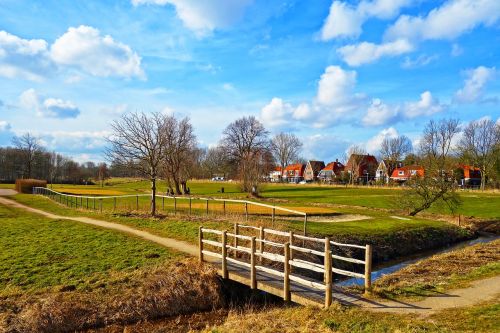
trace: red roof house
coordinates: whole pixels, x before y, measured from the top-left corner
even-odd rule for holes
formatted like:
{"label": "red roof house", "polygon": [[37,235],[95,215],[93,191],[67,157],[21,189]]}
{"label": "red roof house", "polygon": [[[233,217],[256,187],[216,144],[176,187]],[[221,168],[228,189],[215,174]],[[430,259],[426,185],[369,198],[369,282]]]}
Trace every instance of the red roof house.
{"label": "red roof house", "polygon": [[329,163],[319,172],[318,176],[318,180],[319,179],[326,182],[329,181],[333,180],[335,178],[339,177],[344,170],[345,166],[337,160]]}
{"label": "red roof house", "polygon": [[303,180],[304,178],[304,174],[305,166],[304,164],[296,163],[297,164],[292,164],[287,166],[284,171],[283,178],[290,182],[298,182]]}
{"label": "red roof house", "polygon": [[424,169],[422,166],[414,165],[409,165],[411,166],[406,166],[399,168],[394,169],[390,178],[394,181],[399,182],[404,182],[414,177],[423,177],[424,175]]}

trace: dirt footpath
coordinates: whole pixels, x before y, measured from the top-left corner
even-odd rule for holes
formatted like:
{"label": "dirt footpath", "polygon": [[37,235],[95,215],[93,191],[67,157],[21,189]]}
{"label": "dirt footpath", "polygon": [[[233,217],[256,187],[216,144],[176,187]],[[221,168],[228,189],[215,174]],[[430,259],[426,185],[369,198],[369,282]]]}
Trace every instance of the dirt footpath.
{"label": "dirt footpath", "polygon": [[10,189],[0,189],[0,196],[9,196],[17,194],[18,193],[14,190]]}

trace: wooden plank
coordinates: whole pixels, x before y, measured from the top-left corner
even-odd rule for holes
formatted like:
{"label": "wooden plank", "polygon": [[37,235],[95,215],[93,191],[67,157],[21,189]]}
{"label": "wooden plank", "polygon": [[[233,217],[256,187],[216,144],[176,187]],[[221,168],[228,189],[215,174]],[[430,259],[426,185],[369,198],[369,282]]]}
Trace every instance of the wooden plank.
{"label": "wooden plank", "polygon": [[360,278],[364,279],[364,274],[357,273],[343,270],[335,268],[332,268],[332,272],[338,274],[347,276]]}
{"label": "wooden plank", "polygon": [[284,246],[284,244],[274,242],[262,239],[256,239],[257,242],[263,243],[267,245],[276,246],[274,247],[279,247],[283,248]]}
{"label": "wooden plank", "polygon": [[314,254],[319,256],[323,256],[325,255],[324,252],[319,251],[305,248],[296,246],[290,246],[291,249],[301,252],[305,253]]}
{"label": "wooden plank", "polygon": [[282,236],[289,237],[289,233],[287,232],[280,231],[272,229],[264,229],[265,233],[266,233]]}
{"label": "wooden plank", "polygon": [[355,264],[360,264],[364,265],[365,263],[365,261],[357,259],[345,257],[340,256],[336,255],[332,255],[332,258],[348,262],[357,263]]}
{"label": "wooden plank", "polygon": [[299,277],[295,275],[290,275],[289,277],[291,281],[293,281],[305,286],[313,288],[320,290],[325,290],[325,285],[321,283],[316,282]]}
{"label": "wooden plank", "polygon": [[222,231],[217,230],[213,229],[211,229],[203,228],[202,231],[207,233],[211,233],[215,234],[222,235]]}
{"label": "wooden plank", "polygon": [[284,256],[277,254],[266,252],[262,252],[264,253],[256,253],[257,256],[260,256],[266,259],[278,262],[285,262]]}
{"label": "wooden plank", "polygon": [[237,251],[246,253],[250,254],[251,252],[251,250],[249,248],[240,246],[236,247],[228,245],[226,245],[226,248],[230,249],[234,251]]}
{"label": "wooden plank", "polygon": [[218,247],[222,247],[222,243],[218,242],[205,239],[204,240],[203,238],[202,243]]}
{"label": "wooden plank", "polygon": [[306,269],[317,272],[322,273],[324,273],[324,267],[319,267],[318,265],[311,263],[295,259],[290,261],[290,265],[297,267]]}
{"label": "wooden plank", "polygon": [[355,248],[366,249],[366,246],[357,245],[353,244],[339,243],[333,241],[329,242],[333,245],[338,246],[350,247]]}
{"label": "wooden plank", "polygon": [[280,271],[263,266],[257,265],[256,264],[256,269],[267,273],[281,277],[284,277],[284,273]]}
{"label": "wooden plank", "polygon": [[317,238],[306,236],[300,235],[296,235],[294,236],[298,239],[312,241],[320,243],[324,243],[324,239]]}
{"label": "wooden plank", "polygon": [[222,258],[221,254],[212,252],[213,251],[203,250],[202,249],[202,254],[211,256],[213,257]]}
{"label": "wooden plank", "polygon": [[227,261],[232,263],[240,265],[245,267],[250,268],[251,266],[250,264],[233,258],[229,257],[226,257]]}

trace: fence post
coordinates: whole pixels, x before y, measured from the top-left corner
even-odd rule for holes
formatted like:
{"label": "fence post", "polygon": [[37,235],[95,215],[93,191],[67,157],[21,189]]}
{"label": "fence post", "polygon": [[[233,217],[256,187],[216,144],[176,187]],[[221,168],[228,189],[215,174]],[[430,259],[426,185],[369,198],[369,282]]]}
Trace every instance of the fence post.
{"label": "fence post", "polygon": [[116,199],[117,201],[116,197],[112,198],[114,199],[113,206],[113,211],[117,210],[116,209]]}
{"label": "fence post", "polygon": [[203,256],[203,228],[201,225],[199,228],[199,262],[202,263],[204,259]]}
{"label": "fence post", "polygon": [[365,260],[365,294],[370,294],[371,292],[371,286],[372,256],[372,249],[371,245],[366,245]]}
{"label": "fence post", "polygon": [[93,210],[96,210],[96,199],[94,196],[93,201]]}
{"label": "fence post", "polygon": [[165,200],[164,196],[163,198],[162,196],[162,210],[166,209],[165,208],[165,204],[164,206]]}
{"label": "fence post", "polygon": [[86,201],[86,208],[88,211],[89,206],[88,202],[89,204],[89,199],[87,196]]}
{"label": "fence post", "polygon": [[304,236],[307,236],[307,214],[305,214],[304,219]]}
{"label": "fence post", "polygon": [[272,226],[274,229],[275,215],[275,209],[273,206],[272,213]]}
{"label": "fence post", "polygon": [[[293,243],[294,233],[295,232],[291,231],[290,230],[289,241],[290,246],[293,246]],[[294,249],[290,248],[290,260],[293,260],[293,250]],[[293,268],[291,265],[290,268],[290,272],[291,272]]]}
{"label": "fence post", "polygon": [[[238,235],[239,229],[238,223],[235,223],[234,226],[234,235],[235,233],[234,242],[234,247],[237,248],[238,246],[238,238],[236,236]],[[238,251],[235,251],[235,256],[237,252]]]}
{"label": "fence post", "polygon": [[140,210],[139,209],[139,197],[137,194],[136,199],[136,211]]}
{"label": "fence post", "polygon": [[249,203],[245,202],[245,213],[246,221],[248,221],[248,204]]}
{"label": "fence post", "polygon": [[287,302],[291,300],[290,287],[290,278],[289,280],[290,272],[290,266],[289,262],[290,258],[290,244],[285,242],[284,247],[284,284],[283,297],[284,301],[288,301]]}
{"label": "fence post", "polygon": [[224,279],[227,279],[228,277],[227,262],[227,246],[226,248],[227,240],[227,231],[223,231],[222,234],[222,275]]}
{"label": "fence post", "polygon": [[223,204],[223,215],[227,214],[226,213],[226,202],[224,199]]}
{"label": "fence post", "polygon": [[100,213],[102,213],[103,205],[103,201],[104,200],[100,199]]}
{"label": "fence post", "polygon": [[327,308],[331,305],[332,301],[332,257],[330,249],[331,248],[330,241],[329,237],[325,237],[325,256],[324,267],[325,273],[324,271],[325,277],[324,275],[325,287],[325,308]]}
{"label": "fence post", "polygon": [[189,201],[189,215],[191,215],[192,211],[192,199],[190,196]]}
{"label": "fence post", "polygon": [[209,201],[207,198],[206,203],[206,215],[210,214],[209,213]]}
{"label": "fence post", "polygon": [[251,287],[252,289],[256,289],[257,288],[256,271],[256,266],[255,268],[256,263],[255,256],[256,244],[256,240],[255,236],[252,236],[251,239],[251,256],[250,260],[251,268]]}
{"label": "fence post", "polygon": [[174,215],[176,215],[177,207],[177,203],[175,195],[174,197]]}
{"label": "fence post", "polygon": [[[260,226],[259,231],[259,237],[261,241],[260,243],[259,241],[259,252],[262,254],[264,250],[264,243],[263,241],[265,237],[264,230],[263,226]],[[263,260],[262,256],[259,256],[259,261],[261,264]]]}

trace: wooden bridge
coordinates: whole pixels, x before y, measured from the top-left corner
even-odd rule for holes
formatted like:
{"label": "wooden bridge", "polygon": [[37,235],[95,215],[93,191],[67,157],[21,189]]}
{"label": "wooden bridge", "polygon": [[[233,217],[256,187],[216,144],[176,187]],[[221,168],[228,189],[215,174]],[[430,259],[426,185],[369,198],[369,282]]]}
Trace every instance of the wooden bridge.
{"label": "wooden bridge", "polygon": [[[323,239],[297,235],[292,232],[287,232],[252,226],[235,224],[233,232],[215,230],[199,227],[199,257],[201,262],[206,261],[216,265],[221,276],[280,297],[285,300],[305,305],[311,305],[329,307],[333,300],[346,304],[355,303],[361,298],[347,293],[341,288],[333,285],[333,274],[364,279],[365,292],[369,292],[371,288],[371,272],[372,250],[370,245],[345,244],[332,241],[327,237]],[[339,262],[344,262],[364,266],[364,274],[337,267]],[[363,250],[363,260],[337,254],[341,248],[357,251]]]}

